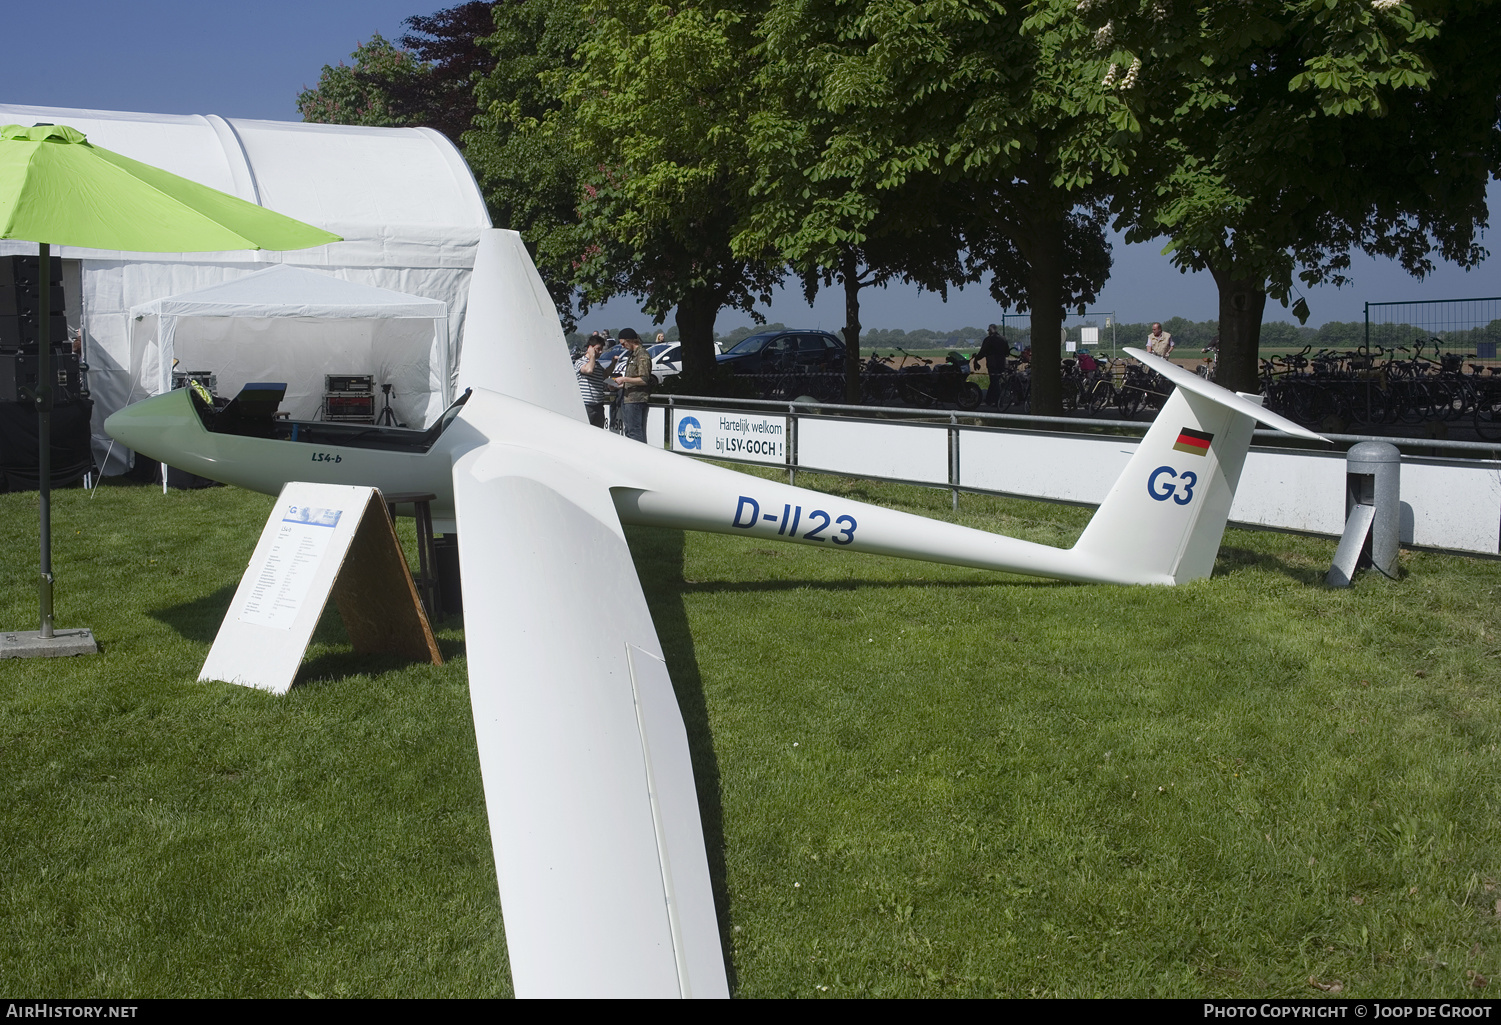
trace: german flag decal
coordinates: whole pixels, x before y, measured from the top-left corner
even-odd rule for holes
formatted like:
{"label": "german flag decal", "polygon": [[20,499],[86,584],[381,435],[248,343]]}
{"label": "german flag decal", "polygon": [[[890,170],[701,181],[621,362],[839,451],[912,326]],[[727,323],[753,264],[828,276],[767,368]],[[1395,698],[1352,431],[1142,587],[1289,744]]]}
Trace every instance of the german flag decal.
{"label": "german flag decal", "polygon": [[1199,456],[1203,456],[1208,452],[1213,435],[1183,427],[1173,447],[1174,450]]}

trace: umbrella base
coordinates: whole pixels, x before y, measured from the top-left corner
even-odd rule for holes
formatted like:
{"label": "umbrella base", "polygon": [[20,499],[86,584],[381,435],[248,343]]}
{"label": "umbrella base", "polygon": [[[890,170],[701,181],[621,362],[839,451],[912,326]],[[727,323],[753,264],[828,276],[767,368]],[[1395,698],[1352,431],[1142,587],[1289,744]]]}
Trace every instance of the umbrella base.
{"label": "umbrella base", "polygon": [[0,633],[0,659],[65,656],[97,654],[99,649],[90,628],[76,629],[56,629],[52,638],[43,638],[38,631],[27,631]]}

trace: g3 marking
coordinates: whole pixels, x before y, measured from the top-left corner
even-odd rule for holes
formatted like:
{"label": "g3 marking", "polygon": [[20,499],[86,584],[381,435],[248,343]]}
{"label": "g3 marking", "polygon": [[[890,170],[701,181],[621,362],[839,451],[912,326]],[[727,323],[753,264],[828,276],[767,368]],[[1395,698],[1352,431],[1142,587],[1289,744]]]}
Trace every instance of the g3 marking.
{"label": "g3 marking", "polygon": [[323,462],[342,463],[342,455],[334,453],[314,452],[311,457],[311,462]]}
{"label": "g3 marking", "polygon": [[1175,504],[1186,506],[1192,500],[1193,490],[1197,483],[1197,475],[1191,471],[1186,471],[1181,474],[1171,467],[1164,465],[1152,471],[1148,478],[1147,485],[1148,494],[1156,501],[1164,502],[1171,498]]}
{"label": "g3 marking", "polygon": [[[796,534],[800,524],[804,523],[803,507],[785,504],[780,515],[768,512],[763,514],[757,501],[747,496],[740,496],[731,526],[748,530],[761,521],[780,524],[776,534],[780,536],[821,542],[826,540],[838,545],[848,545],[853,541],[857,523],[854,517],[845,515],[834,518],[822,509],[811,510],[805,518],[809,528],[801,535]],[[832,537],[826,537],[822,534],[832,524],[840,529]]]}

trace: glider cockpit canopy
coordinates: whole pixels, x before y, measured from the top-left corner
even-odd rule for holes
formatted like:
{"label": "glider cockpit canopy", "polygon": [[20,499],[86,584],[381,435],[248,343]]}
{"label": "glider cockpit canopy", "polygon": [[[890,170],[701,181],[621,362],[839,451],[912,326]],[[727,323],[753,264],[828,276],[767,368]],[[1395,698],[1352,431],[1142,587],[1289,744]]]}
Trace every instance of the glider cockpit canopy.
{"label": "glider cockpit canopy", "polygon": [[402,427],[286,419],[275,415],[288,387],[281,382],[255,382],[246,384],[232,400],[207,399],[196,388],[191,390],[193,407],[205,429],[210,433],[388,451],[424,453],[430,450],[454,421],[471,394],[468,389],[455,400],[430,427],[416,430]]}

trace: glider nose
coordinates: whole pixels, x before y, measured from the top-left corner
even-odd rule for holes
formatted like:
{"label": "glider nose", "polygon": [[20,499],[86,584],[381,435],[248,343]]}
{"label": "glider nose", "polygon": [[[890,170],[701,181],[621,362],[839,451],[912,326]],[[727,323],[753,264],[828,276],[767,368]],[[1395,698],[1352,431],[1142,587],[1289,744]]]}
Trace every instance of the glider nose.
{"label": "glider nose", "polygon": [[202,433],[202,424],[192,406],[188,390],[180,389],[134,403],[115,412],[106,419],[103,429],[115,440],[133,450],[155,459],[168,461],[182,443],[184,433]]}

